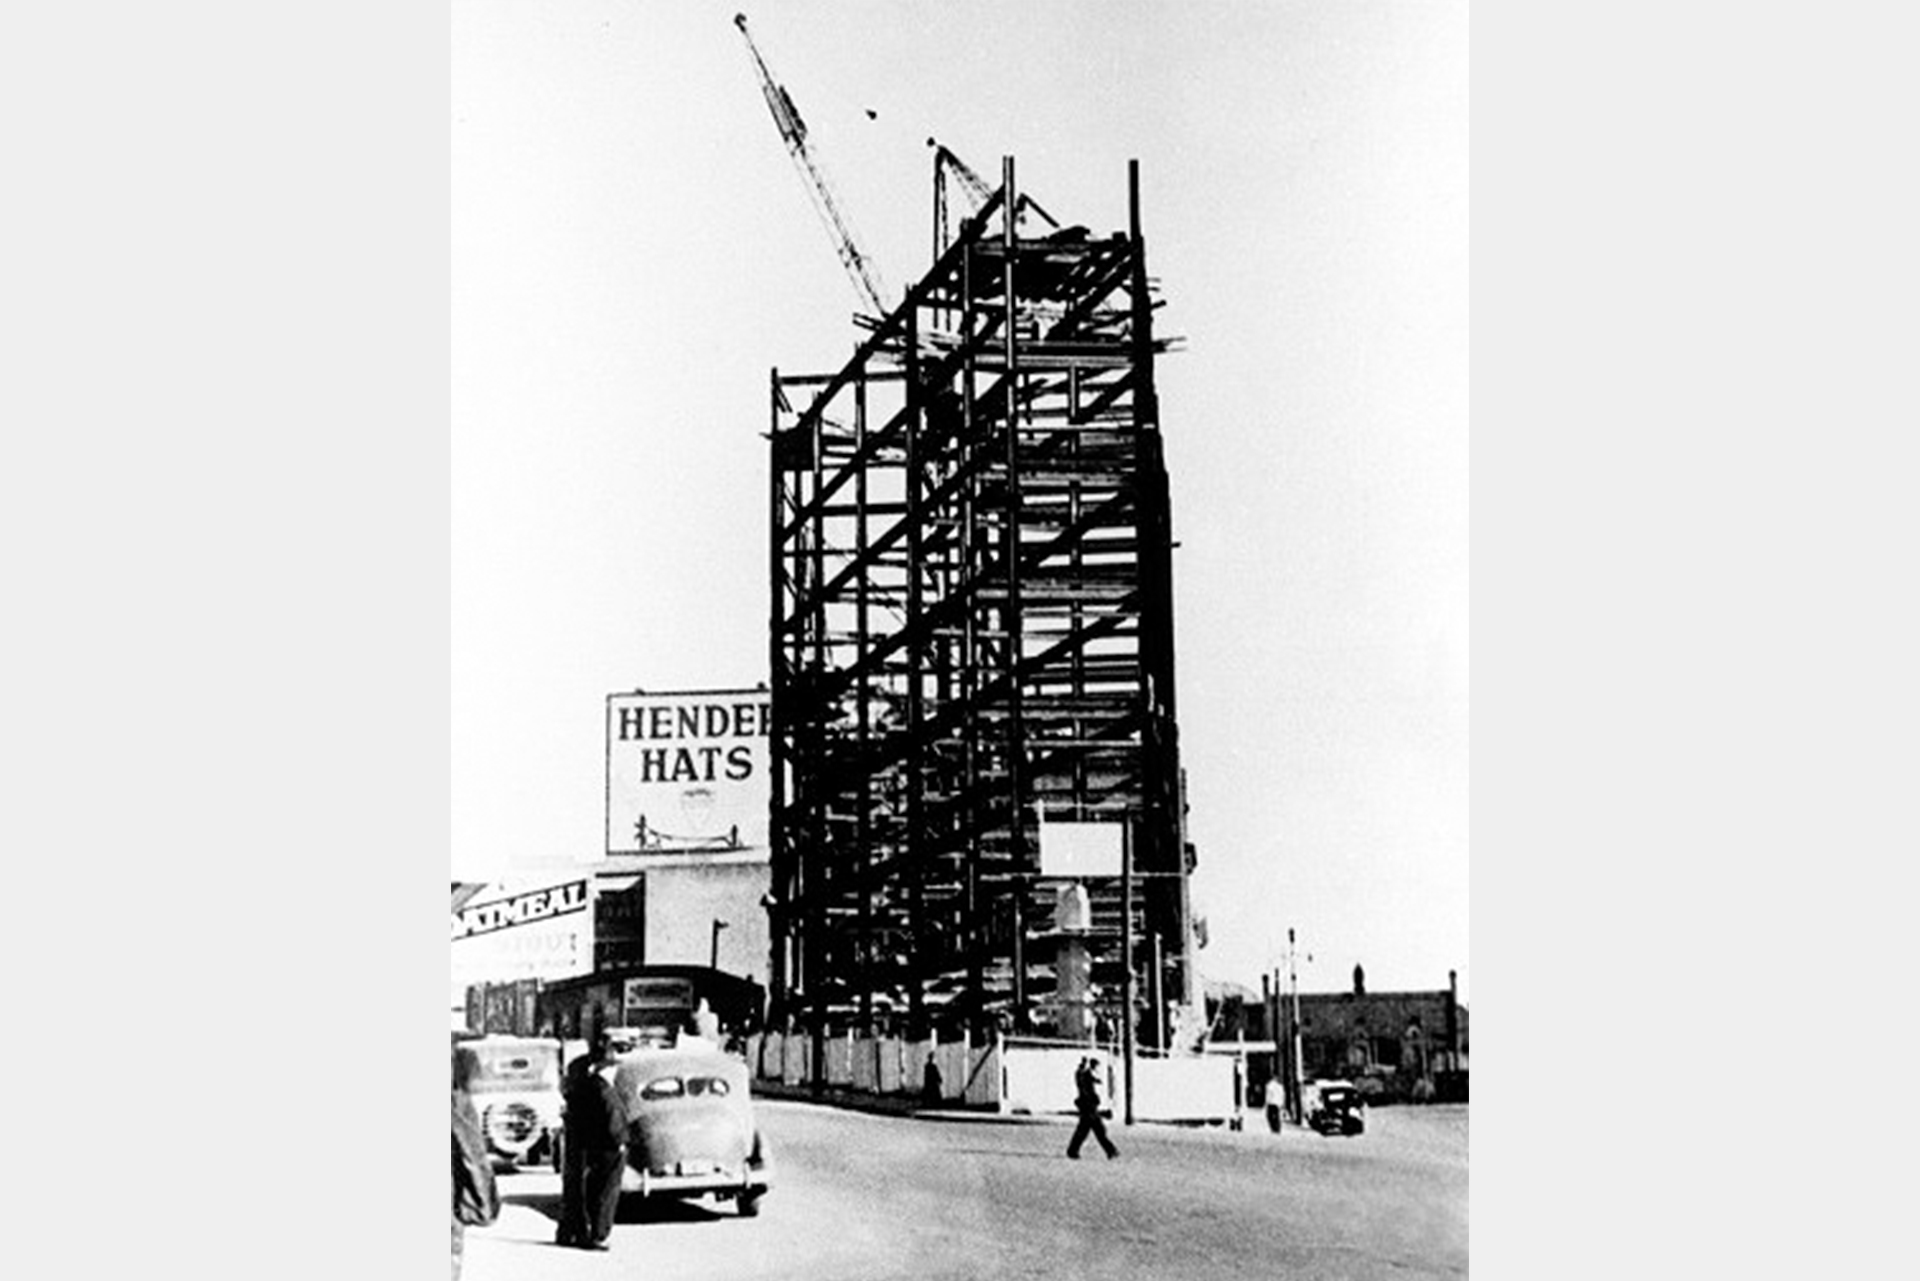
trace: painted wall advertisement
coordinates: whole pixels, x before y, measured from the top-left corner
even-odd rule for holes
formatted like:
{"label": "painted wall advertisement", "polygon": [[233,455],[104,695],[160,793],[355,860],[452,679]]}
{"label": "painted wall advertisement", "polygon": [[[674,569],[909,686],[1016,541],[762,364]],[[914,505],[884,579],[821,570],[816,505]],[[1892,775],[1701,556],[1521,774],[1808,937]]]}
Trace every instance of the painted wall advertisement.
{"label": "painted wall advertisement", "polygon": [[770,700],[766,690],[725,690],[652,694],[611,694],[607,701],[607,849],[610,854],[746,849],[766,846],[768,829]]}
{"label": "painted wall advertisement", "polygon": [[555,979],[591,972],[593,961],[593,927],[592,898],[586,878],[552,882],[503,882],[486,886],[452,916],[452,979],[457,990],[474,983],[502,983],[528,978]]}

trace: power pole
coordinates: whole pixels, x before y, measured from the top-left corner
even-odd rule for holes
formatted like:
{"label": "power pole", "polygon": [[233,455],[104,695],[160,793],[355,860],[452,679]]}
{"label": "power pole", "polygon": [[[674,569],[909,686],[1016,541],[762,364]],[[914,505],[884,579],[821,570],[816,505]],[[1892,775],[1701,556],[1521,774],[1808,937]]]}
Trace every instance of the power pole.
{"label": "power pole", "polygon": [[1122,983],[1121,1018],[1123,1069],[1123,1125],[1134,1125],[1134,1053],[1133,1007],[1134,995],[1132,920],[1133,898],[1132,870],[1133,860],[1132,819],[1130,815],[1122,830]]}
{"label": "power pole", "polygon": [[1162,937],[1156,930],[1150,937],[1150,956],[1151,970],[1149,978],[1150,1001],[1152,1005],[1155,1048],[1164,1054],[1169,1047],[1166,1023],[1166,1007],[1164,995]]}
{"label": "power pole", "polygon": [[1273,968],[1262,972],[1262,1004],[1266,1033],[1273,1046],[1272,1068],[1262,1085],[1263,1106],[1275,1109],[1270,1115],[1277,1118],[1284,1103],[1284,1087],[1282,1100],[1273,1100],[1270,1093],[1276,1082],[1283,1082],[1286,1078],[1284,1066],[1280,1020],[1280,998],[1281,992],[1278,968]]}
{"label": "power pole", "polygon": [[1289,1110],[1291,1118],[1296,1125],[1303,1123],[1303,1086],[1301,1056],[1300,1016],[1295,953],[1295,930],[1288,927],[1288,957],[1290,1000],[1290,1014],[1288,1034],[1289,1063],[1288,1080]]}

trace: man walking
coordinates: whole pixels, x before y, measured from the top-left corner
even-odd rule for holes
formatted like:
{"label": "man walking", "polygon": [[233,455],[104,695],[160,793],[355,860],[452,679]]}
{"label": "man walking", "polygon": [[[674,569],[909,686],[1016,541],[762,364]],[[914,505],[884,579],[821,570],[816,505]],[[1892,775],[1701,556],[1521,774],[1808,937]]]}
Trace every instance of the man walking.
{"label": "man walking", "polygon": [[1087,1057],[1082,1059],[1075,1074],[1076,1094],[1076,1108],[1079,1120],[1066,1152],[1071,1159],[1079,1159],[1081,1147],[1090,1134],[1096,1139],[1110,1160],[1117,1156],[1117,1149],[1108,1137],[1101,1114],[1102,1099],[1097,1080],[1098,1059]]}
{"label": "man walking", "polygon": [[561,1220],[556,1240],[559,1244],[606,1251],[618,1203],[625,1160],[624,1141],[628,1117],[612,1079],[613,1061],[608,1035],[603,1031],[595,1036],[592,1049],[569,1068],[564,1095],[565,1113]]}

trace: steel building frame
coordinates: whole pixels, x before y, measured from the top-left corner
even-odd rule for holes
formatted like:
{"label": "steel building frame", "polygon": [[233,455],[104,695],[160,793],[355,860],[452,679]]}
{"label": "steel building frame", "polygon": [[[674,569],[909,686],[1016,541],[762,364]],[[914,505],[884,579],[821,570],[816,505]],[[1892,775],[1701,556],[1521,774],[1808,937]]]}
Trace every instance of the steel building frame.
{"label": "steel building frame", "polygon": [[1140,987],[1182,1001],[1188,986],[1187,856],[1176,732],[1169,502],[1154,381],[1153,294],[1140,227],[1137,165],[1129,165],[1130,231],[1095,240],[1081,227],[1026,235],[1010,157],[1001,184],[837,374],[771,376],[772,995],[774,1020],[815,1029],[1033,1026],[1053,986],[1049,955],[1028,956],[1035,932],[1049,924],[1057,883],[1040,877],[1039,824],[1045,819],[1125,823],[1131,875],[1086,881],[1093,910],[1094,980],[1109,1030],[1118,1026],[1119,993],[1149,955],[1166,961]]}

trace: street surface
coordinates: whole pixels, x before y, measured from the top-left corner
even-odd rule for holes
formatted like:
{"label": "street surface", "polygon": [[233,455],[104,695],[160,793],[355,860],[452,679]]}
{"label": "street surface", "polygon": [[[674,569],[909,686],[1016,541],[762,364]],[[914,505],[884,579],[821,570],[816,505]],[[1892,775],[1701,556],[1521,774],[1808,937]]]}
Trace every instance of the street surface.
{"label": "street surface", "polygon": [[755,1104],[774,1159],[772,1186],[755,1220],[707,1202],[647,1207],[627,1198],[607,1254],[553,1246],[559,1187],[552,1171],[502,1174],[503,1213],[493,1226],[468,1230],[465,1281],[648,1277],[688,1281],[929,1281],[1012,1278],[1283,1278],[1312,1281],[1465,1277],[1468,1266],[1468,1125],[1465,1105],[1370,1110],[1367,1134],[1343,1140],[1292,1128],[1277,1136],[1250,1117],[1246,1132],[1109,1124],[1121,1157],[1109,1163],[1091,1141],[1077,1162],[1064,1158],[1071,1120],[943,1120],[865,1115],[802,1103],[762,1100]]}

